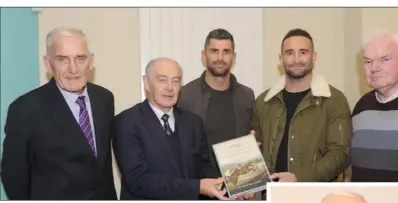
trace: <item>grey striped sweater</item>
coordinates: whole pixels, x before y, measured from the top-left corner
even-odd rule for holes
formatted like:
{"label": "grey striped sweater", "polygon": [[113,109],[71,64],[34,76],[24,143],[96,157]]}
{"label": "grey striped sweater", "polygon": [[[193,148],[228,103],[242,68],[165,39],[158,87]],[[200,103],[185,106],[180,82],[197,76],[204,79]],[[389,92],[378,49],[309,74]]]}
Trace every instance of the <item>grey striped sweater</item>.
{"label": "grey striped sweater", "polygon": [[351,154],[352,172],[351,182],[398,182],[398,98],[386,103],[379,103],[376,98],[375,91],[371,91],[362,97],[355,106],[353,113],[353,128],[354,132],[352,140]]}

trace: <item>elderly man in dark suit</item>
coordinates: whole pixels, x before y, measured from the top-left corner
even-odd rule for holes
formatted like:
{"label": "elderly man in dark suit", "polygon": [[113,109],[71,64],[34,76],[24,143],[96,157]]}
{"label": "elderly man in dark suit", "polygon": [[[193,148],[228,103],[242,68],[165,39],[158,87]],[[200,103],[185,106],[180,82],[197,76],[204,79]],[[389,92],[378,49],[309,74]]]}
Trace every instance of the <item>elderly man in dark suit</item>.
{"label": "elderly man in dark suit", "polygon": [[6,136],[4,142],[3,157],[1,165],[1,176],[7,196],[13,200],[45,199],[56,200],[66,199],[79,200],[90,200],[117,199],[112,175],[111,138],[111,127],[114,116],[114,98],[112,93],[104,88],[87,82],[93,68],[93,54],[89,52],[85,34],[80,30],[72,28],[56,28],[47,35],[47,53],[44,57],[45,65],[53,77],[48,83],[18,98],[10,104],[5,127]]}
{"label": "elderly man in dark suit", "polygon": [[144,102],[124,111],[116,117],[115,130],[116,129],[114,146],[116,158],[118,162],[122,176],[121,199],[140,200],[197,200],[206,196],[226,200],[225,196],[226,191],[222,189],[223,179],[217,177],[217,170],[213,168],[209,160],[208,149],[203,123],[200,117],[193,113],[186,111],[175,106],[181,86],[182,74],[180,67],[175,61],[167,58],[159,58],[151,61],[146,68],[146,73],[143,77],[147,98]]}

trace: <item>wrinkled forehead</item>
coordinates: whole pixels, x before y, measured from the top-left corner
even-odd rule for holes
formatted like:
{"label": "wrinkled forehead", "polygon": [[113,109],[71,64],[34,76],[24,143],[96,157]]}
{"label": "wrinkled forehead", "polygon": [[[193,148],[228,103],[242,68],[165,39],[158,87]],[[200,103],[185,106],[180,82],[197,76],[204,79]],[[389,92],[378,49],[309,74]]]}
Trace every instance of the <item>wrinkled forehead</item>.
{"label": "wrinkled forehead", "polygon": [[181,71],[179,67],[174,61],[166,60],[163,60],[155,62],[154,67],[153,76],[157,77],[161,76],[166,77],[171,79],[176,78],[181,78]]}
{"label": "wrinkled forehead", "polygon": [[88,47],[84,37],[78,36],[57,36],[52,42],[52,48],[54,52],[69,52],[78,53],[76,52],[83,53],[87,53],[88,51]]}

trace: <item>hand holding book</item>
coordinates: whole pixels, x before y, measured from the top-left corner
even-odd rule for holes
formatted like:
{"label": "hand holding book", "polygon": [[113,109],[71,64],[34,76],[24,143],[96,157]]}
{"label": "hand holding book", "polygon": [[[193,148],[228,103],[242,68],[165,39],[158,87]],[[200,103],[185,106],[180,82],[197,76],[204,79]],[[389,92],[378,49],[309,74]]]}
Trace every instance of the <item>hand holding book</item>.
{"label": "hand holding book", "polygon": [[251,134],[237,138],[213,145],[213,149],[221,172],[224,178],[227,191],[230,197],[234,199],[238,198],[242,199],[250,198],[250,194],[267,189],[266,188],[266,183],[271,181],[269,172],[257,142],[253,134]]}

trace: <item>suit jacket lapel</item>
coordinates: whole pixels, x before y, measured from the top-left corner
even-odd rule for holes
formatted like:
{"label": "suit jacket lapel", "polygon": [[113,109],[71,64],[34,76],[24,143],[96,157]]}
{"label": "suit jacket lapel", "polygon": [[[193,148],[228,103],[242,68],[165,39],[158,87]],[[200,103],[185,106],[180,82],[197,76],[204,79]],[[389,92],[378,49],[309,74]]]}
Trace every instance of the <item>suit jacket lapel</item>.
{"label": "suit jacket lapel", "polygon": [[191,126],[183,116],[183,112],[178,108],[174,106],[174,112],[176,128],[178,133],[178,137],[180,142],[181,154],[181,158],[183,170],[183,174],[185,178],[188,177],[188,171],[189,171],[187,167],[189,167],[188,160],[190,157],[187,156],[189,153],[192,141],[191,139],[192,137]]}
{"label": "suit jacket lapel", "polygon": [[181,174],[173,157],[174,157],[167,139],[165,132],[164,132],[160,122],[156,115],[151,108],[148,101],[146,100],[142,103],[143,108],[144,122],[144,124],[152,134],[154,138],[154,143],[159,143],[160,146],[163,150],[166,156],[170,161],[177,174],[181,176]]}
{"label": "suit jacket lapel", "polygon": [[47,85],[50,93],[47,99],[47,104],[50,108],[50,113],[52,116],[54,123],[65,131],[67,135],[71,137],[75,142],[77,146],[83,149],[88,153],[91,153],[91,150],[82,131],[79,126],[70,109],[67,103],[56,85],[55,81],[53,78]]}

